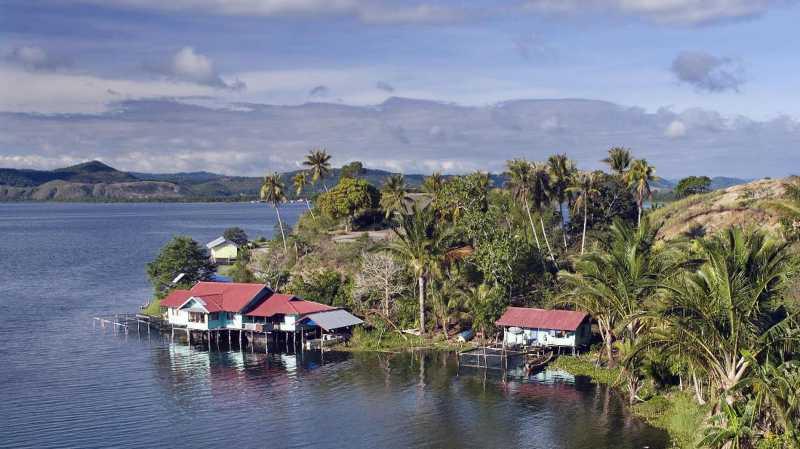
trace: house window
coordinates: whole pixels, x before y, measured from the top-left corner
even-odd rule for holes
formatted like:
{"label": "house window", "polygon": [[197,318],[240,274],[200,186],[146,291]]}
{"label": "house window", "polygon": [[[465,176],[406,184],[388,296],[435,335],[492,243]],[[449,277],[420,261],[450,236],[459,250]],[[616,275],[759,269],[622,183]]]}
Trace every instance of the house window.
{"label": "house window", "polygon": [[234,313],[232,312],[226,312],[226,317],[225,317],[227,321],[233,321],[234,319]]}
{"label": "house window", "polygon": [[555,337],[558,338],[563,338],[567,336],[567,332],[566,332],[562,330],[558,330],[556,331],[555,332]]}
{"label": "house window", "polygon": [[206,321],[206,314],[198,312],[189,312],[189,322],[194,323],[205,323]]}

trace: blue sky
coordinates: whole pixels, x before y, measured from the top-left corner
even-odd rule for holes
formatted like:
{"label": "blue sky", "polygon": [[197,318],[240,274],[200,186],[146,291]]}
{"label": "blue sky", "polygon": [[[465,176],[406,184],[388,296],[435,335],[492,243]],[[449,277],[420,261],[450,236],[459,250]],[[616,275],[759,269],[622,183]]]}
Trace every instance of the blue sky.
{"label": "blue sky", "polygon": [[[639,150],[673,177],[692,171],[757,176],[784,176],[799,161],[800,103],[797,99],[799,5],[789,0],[571,0],[401,2],[377,0],[73,0],[0,0],[0,166],[48,168],[97,156],[122,168],[161,171],[203,169],[249,174],[295,166],[303,147],[341,145],[330,149],[341,163],[355,159],[368,160],[378,167],[413,171],[502,169],[502,158],[521,156],[536,159],[555,151],[580,153],[589,167],[602,157],[607,134],[620,132],[618,123],[597,124],[590,129],[579,125],[591,112],[563,109],[577,105],[554,105],[537,130],[560,130],[547,149],[532,139],[529,145],[486,128],[497,140],[474,137],[459,147],[437,146],[435,140],[399,138],[397,145],[408,145],[408,161],[395,158],[398,148],[375,137],[382,132],[415,134],[407,116],[384,115],[375,131],[344,140],[322,122],[315,140],[303,134],[243,142],[234,135],[238,125],[268,118],[240,114],[254,104],[281,105],[281,114],[292,114],[290,107],[314,101],[356,106],[355,116],[393,97],[449,102],[483,112],[509,100],[576,98],[607,101],[636,112],[654,125],[649,136],[643,130],[636,141],[617,143]],[[201,108],[205,114],[222,114],[217,132],[202,142],[192,142],[192,127],[209,126],[196,115],[181,118],[181,137],[166,129],[149,130],[134,113],[148,107],[147,116],[162,122],[177,120],[170,102]],[[784,160],[759,167],[732,165],[728,157],[749,151]],[[497,154],[454,167],[467,145]],[[699,167],[686,168],[680,161],[709,148],[721,159],[705,158]],[[159,159],[165,147],[184,155],[182,162],[146,162]],[[269,167],[257,166],[256,152],[268,152]],[[306,119],[325,120],[301,108]],[[429,135],[439,125],[424,124]],[[44,115],[49,121],[45,130],[39,121]],[[76,134],[65,140],[63,130]]]}

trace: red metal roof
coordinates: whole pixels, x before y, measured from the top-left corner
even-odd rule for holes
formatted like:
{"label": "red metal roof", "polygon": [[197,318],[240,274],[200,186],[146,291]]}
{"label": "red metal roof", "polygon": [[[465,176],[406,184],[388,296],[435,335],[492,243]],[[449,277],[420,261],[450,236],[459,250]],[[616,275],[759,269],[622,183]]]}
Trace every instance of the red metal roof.
{"label": "red metal roof", "polygon": [[169,293],[160,303],[161,307],[165,307],[176,308],[183,304],[191,296],[191,292],[189,290],[185,290],[177,289]]}
{"label": "red metal roof", "polygon": [[300,315],[300,316],[323,311],[333,310],[336,308],[327,305],[311,301],[303,300],[294,296],[275,293],[264,301],[253,310],[246,314],[247,316],[270,317],[277,314],[290,315]]}
{"label": "red metal roof", "polygon": [[563,310],[549,310],[533,308],[508,307],[505,312],[495,323],[500,326],[513,326],[526,328],[552,329],[556,330],[575,331],[588,315],[584,312]]}
{"label": "red metal roof", "polygon": [[161,306],[175,308],[180,307],[191,297],[201,298],[205,304],[205,308],[210,312],[224,311],[229,312],[240,312],[260,293],[267,288],[264,284],[246,283],[201,282],[196,283],[190,290],[175,290],[161,302]]}

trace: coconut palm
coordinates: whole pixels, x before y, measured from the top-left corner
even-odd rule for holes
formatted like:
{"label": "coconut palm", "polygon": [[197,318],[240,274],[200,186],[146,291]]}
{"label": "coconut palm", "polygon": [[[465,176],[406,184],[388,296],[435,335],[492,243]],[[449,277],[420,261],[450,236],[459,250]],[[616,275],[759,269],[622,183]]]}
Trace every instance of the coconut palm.
{"label": "coconut palm", "polygon": [[[308,175],[305,171],[299,171],[293,178],[293,185],[295,189],[295,195],[300,196],[304,190],[309,184]],[[311,207],[308,199],[306,197],[305,202],[309,211],[314,219],[315,219],[314,213]]]}
{"label": "coconut palm", "polygon": [[440,324],[443,333],[447,338],[449,331],[449,323],[452,318],[458,318],[460,310],[465,298],[465,294],[459,273],[451,272],[447,272],[431,283],[431,291],[430,295],[433,311]]}
{"label": "coconut palm", "polygon": [[588,212],[588,204],[599,195],[599,177],[597,173],[593,172],[584,172],[579,174],[575,181],[574,185],[567,188],[567,191],[573,193],[575,199],[573,205],[574,210],[583,209],[583,225],[580,254],[583,255],[584,253],[586,237]]}
{"label": "coconut palm", "polygon": [[721,412],[714,417],[712,425],[705,429],[703,438],[700,442],[700,447],[715,449],[740,449],[751,446],[747,445],[747,442],[752,441],[756,433],[755,423],[756,411],[755,403],[749,402],[743,405],[738,406],[731,404],[723,403]]}
{"label": "coconut palm", "polygon": [[271,175],[265,176],[260,190],[260,198],[272,204],[275,210],[278,220],[284,247],[284,251],[288,252],[286,239],[278,205],[286,201],[287,198],[284,191],[284,185],[281,176],[276,172]]}
{"label": "coconut palm", "polygon": [[418,208],[416,204],[412,204],[410,212],[399,214],[399,227],[393,228],[395,236],[388,244],[387,250],[406,263],[413,272],[418,286],[419,304],[419,331],[422,336],[425,332],[425,297],[426,285],[431,276],[440,272],[446,251],[445,240],[448,236],[448,232],[443,231],[437,224],[437,219],[434,209],[430,207]]}
{"label": "coconut palm", "polygon": [[394,212],[405,212],[407,207],[411,200],[408,196],[408,189],[402,174],[396,174],[388,177],[381,189],[380,206],[384,209],[386,218],[389,218]]}
{"label": "coconut palm", "polygon": [[622,177],[631,165],[633,161],[630,150],[622,147],[613,147],[608,152],[608,157],[601,161],[608,164],[610,168],[618,177]]}
{"label": "coconut palm", "polygon": [[318,149],[314,150],[311,150],[302,164],[310,168],[309,169],[312,183],[315,183],[319,181],[323,182],[323,186],[327,192],[328,190],[327,186],[324,182],[324,179],[330,174],[331,168],[330,162],[331,156],[323,149]]}
{"label": "coconut palm", "polygon": [[655,170],[653,166],[649,165],[645,159],[639,159],[634,161],[625,176],[625,180],[629,188],[633,190],[637,202],[638,214],[637,223],[641,225],[641,219],[644,199],[648,198],[652,200],[652,192],[650,183],[658,179],[655,175]]}
{"label": "coconut palm", "polygon": [[551,260],[555,263],[555,257],[550,245],[543,219],[544,210],[548,208],[552,201],[551,178],[545,166],[534,164],[531,173],[531,191],[532,205],[538,212],[541,229],[546,246],[550,255]]}
{"label": "coconut palm", "polygon": [[567,243],[565,222],[564,205],[567,202],[569,194],[569,188],[573,183],[576,171],[574,163],[564,154],[557,154],[549,157],[548,161],[548,165],[551,182],[551,189],[553,198],[557,203],[560,220],[564,249],[567,250]]}
{"label": "coconut palm", "polygon": [[699,254],[705,262],[694,271],[664,284],[666,293],[654,317],[658,325],[648,337],[647,345],[654,346],[668,354],[680,354],[693,366],[701,367],[707,371],[709,381],[714,388],[730,401],[730,392],[751,374],[753,365],[780,350],[796,350],[798,346],[796,331],[791,333],[797,321],[783,309],[782,297],[787,288],[787,279],[796,268],[788,243],[776,240],[759,231],[747,233],[738,228],[730,228],[721,235],[697,242]]}
{"label": "coconut palm", "polygon": [[616,218],[609,228],[609,237],[600,242],[600,249],[579,257],[575,264],[575,273],[561,272],[558,277],[565,282],[566,290],[559,300],[560,303],[570,304],[596,318],[610,364],[614,363],[612,356],[613,343],[618,338],[625,338],[633,344],[645,328],[641,315],[645,305],[653,301],[657,292],[657,284],[677,275],[682,267],[688,263],[680,257],[677,247],[658,245],[656,238],[658,229],[652,227],[646,219],[639,228],[632,228]]}
{"label": "coconut palm", "polygon": [[537,248],[541,253],[541,246],[531,213],[530,202],[531,189],[533,181],[532,176],[532,166],[530,162],[520,159],[516,159],[507,162],[506,185],[509,189],[513,197],[518,201],[522,201],[528,217]]}
{"label": "coconut palm", "polygon": [[435,198],[441,191],[445,181],[444,177],[442,176],[440,172],[434,172],[429,176],[424,179],[422,185],[422,191],[431,195]]}

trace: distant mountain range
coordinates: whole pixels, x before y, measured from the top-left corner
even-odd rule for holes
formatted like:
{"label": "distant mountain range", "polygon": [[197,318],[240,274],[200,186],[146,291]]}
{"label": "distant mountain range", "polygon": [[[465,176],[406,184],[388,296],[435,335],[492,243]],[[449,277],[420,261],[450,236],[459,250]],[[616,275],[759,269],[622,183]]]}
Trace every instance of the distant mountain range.
{"label": "distant mountain range", "polygon": [[[164,174],[158,174],[120,171],[99,161],[91,161],[80,164],[50,171],[40,170],[0,168],[0,201],[218,201],[235,201],[257,199],[262,179],[257,177],[230,176],[201,171]],[[385,179],[395,173],[387,171],[365,168],[358,176],[377,186],[382,185]],[[712,189],[724,188],[748,181],[736,178],[714,177],[712,181]],[[287,188],[287,195],[293,199],[292,177],[299,171],[292,171],[281,174]],[[406,182],[413,188],[420,186],[425,176],[417,174],[405,175]],[[331,176],[324,181],[327,186],[334,186],[338,181],[342,169],[331,169]],[[677,181],[661,179],[654,184],[655,188],[666,190],[673,188]],[[505,181],[502,175],[491,174],[493,185],[500,186]],[[322,183],[318,183],[307,193],[312,194],[325,188]]]}

